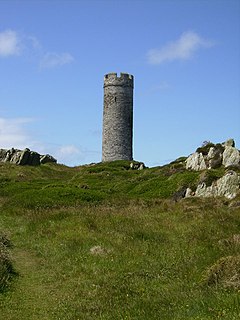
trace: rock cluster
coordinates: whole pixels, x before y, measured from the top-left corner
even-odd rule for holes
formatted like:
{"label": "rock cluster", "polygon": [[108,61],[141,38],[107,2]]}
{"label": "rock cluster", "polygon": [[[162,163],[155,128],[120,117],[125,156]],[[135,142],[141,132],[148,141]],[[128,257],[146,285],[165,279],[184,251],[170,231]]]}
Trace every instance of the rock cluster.
{"label": "rock cluster", "polygon": [[138,163],[131,162],[130,165],[130,169],[135,170],[142,170],[146,168],[145,164],[142,162],[136,162]]}
{"label": "rock cluster", "polygon": [[210,142],[203,146],[197,149],[195,153],[191,154],[186,161],[186,169],[190,169],[195,171],[199,171],[207,169],[212,169],[217,168],[223,165],[226,168],[233,167],[240,168],[240,151],[235,148],[235,143],[233,139],[231,139],[221,144],[214,144]]}
{"label": "rock cluster", "polygon": [[189,197],[193,196],[200,197],[221,197],[223,196],[230,200],[236,197],[236,196],[240,189],[239,190],[240,180],[240,175],[238,175],[235,171],[231,170],[229,170],[220,178],[215,181],[209,186],[204,182],[200,183],[197,187],[195,192],[194,192],[189,188],[187,188],[185,195],[185,197]]}
{"label": "rock cluster", "polygon": [[[223,143],[219,144],[213,144],[209,142],[204,145],[196,150],[196,152],[189,156],[186,160],[186,169],[197,171],[212,169],[214,169],[222,166],[226,168],[225,174],[219,178],[214,181],[209,185],[205,179],[202,179],[197,186],[196,190],[194,191],[189,188],[187,188],[185,193],[185,197],[189,197],[193,196],[200,197],[219,197],[223,196],[229,199],[235,198],[240,191],[240,175],[238,174],[240,167],[240,151],[235,148],[235,143],[233,139],[230,139]],[[203,174],[204,177],[204,171]]]}
{"label": "rock cluster", "polygon": [[27,148],[23,150],[19,150],[13,148],[8,150],[4,149],[0,149],[0,162],[8,162],[13,163],[19,165],[29,165],[34,166],[51,162],[56,164],[57,160],[55,158],[48,154],[44,155],[40,155],[39,153],[32,151],[31,150]]}

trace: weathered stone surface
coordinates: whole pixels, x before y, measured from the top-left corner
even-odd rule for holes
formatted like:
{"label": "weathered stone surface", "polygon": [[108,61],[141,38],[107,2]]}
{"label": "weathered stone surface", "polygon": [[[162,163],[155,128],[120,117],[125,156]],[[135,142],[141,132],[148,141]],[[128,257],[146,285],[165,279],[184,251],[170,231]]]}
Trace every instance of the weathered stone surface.
{"label": "weathered stone surface", "polygon": [[222,162],[222,154],[223,148],[220,148],[216,146],[210,148],[206,158],[208,164],[208,168],[211,169],[216,168],[221,166]]}
{"label": "weathered stone surface", "polygon": [[204,182],[198,185],[196,190],[195,192],[195,196],[200,197],[210,197],[215,196],[214,191],[215,189],[211,186],[207,187],[206,183]]}
{"label": "weathered stone surface", "polygon": [[240,165],[240,151],[235,148],[231,146],[226,146],[224,151],[223,154],[223,158],[222,162],[225,167],[233,166],[237,166]]}
{"label": "weathered stone surface", "polygon": [[220,167],[222,164],[222,157],[221,157],[214,159],[214,158],[209,160],[209,167],[207,168],[211,169],[214,169]]}
{"label": "weathered stone surface", "polygon": [[22,165],[26,165],[28,163],[30,156],[30,150],[27,148],[21,152],[21,157],[20,155],[19,163],[17,164]]}
{"label": "weathered stone surface", "polygon": [[[229,169],[240,168],[240,154],[239,150],[235,148],[235,143],[233,139],[229,139],[229,140],[221,144],[215,144],[209,143],[197,149],[197,151],[188,157],[186,161],[186,169],[189,169],[198,171],[208,169],[213,169],[222,166]],[[189,187],[186,191],[185,197],[190,197],[194,196],[199,197],[225,197],[229,199],[233,199],[240,191],[240,175],[236,172],[232,170],[228,170],[222,177],[214,181],[209,180],[208,171],[204,171],[200,176],[200,181],[194,193]]]}
{"label": "weathered stone surface", "polygon": [[232,171],[229,171],[221,178],[217,180],[217,186],[216,184],[217,190],[217,196],[224,196],[229,199],[234,199],[239,191],[240,181],[240,177],[236,172],[231,170]]}
{"label": "weathered stone surface", "polygon": [[136,162],[138,163],[131,162],[130,165],[130,169],[135,170],[142,170],[146,168],[145,164],[142,162]]}
{"label": "weathered stone surface", "polygon": [[[227,171],[224,176],[213,182],[211,186],[207,186],[205,182],[199,184],[195,192],[195,196],[200,197],[221,197],[223,196],[229,199],[231,199],[235,198],[240,189],[239,190],[240,182],[240,177],[236,172],[231,170],[232,171]],[[188,192],[187,197],[191,196],[191,192]]]}
{"label": "weathered stone surface", "polygon": [[56,162],[58,161],[51,156],[49,155],[41,155],[37,152],[31,151],[27,148],[23,150],[19,150],[13,148],[8,150],[2,149],[0,149],[0,162],[8,162],[13,163],[19,165],[27,165],[36,166],[44,163],[51,162]]}
{"label": "weathered stone surface", "polygon": [[186,198],[190,197],[194,195],[193,190],[192,192],[191,188],[187,188],[186,190],[185,197]]}
{"label": "weathered stone surface", "polygon": [[230,146],[231,147],[235,147],[235,141],[232,139],[230,139],[226,141],[222,144],[224,147]]}
{"label": "weathered stone surface", "polygon": [[36,165],[40,165],[40,155],[36,152],[31,151],[30,154],[29,165],[36,166]]}
{"label": "weathered stone surface", "polygon": [[233,139],[230,139],[225,142],[221,144],[216,144],[208,143],[208,144],[198,148],[196,152],[189,156],[186,161],[186,169],[190,169],[192,170],[199,171],[207,169],[212,169],[217,168],[223,165],[226,168],[231,166],[240,167],[240,154],[239,150],[235,148],[235,143]]}
{"label": "weathered stone surface", "polygon": [[50,163],[56,163],[57,161],[54,157],[48,154],[44,155],[41,155],[40,158],[40,162],[41,164]]}
{"label": "weathered stone surface", "polygon": [[7,154],[7,150],[3,149],[0,149],[0,161],[3,162],[6,158]]}
{"label": "weathered stone surface", "polygon": [[210,147],[207,157],[207,159],[211,159],[214,158],[216,151],[214,150],[217,150],[213,147]]}
{"label": "weathered stone surface", "polygon": [[195,152],[187,158],[186,163],[186,169],[189,169],[197,171],[203,170],[208,168],[207,167],[202,153]]}

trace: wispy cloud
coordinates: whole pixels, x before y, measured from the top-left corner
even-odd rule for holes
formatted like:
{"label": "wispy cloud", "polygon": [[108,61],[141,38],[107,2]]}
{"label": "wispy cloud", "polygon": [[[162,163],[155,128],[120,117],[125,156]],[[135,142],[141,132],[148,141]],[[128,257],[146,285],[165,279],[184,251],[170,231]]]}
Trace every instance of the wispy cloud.
{"label": "wispy cloud", "polygon": [[63,163],[72,166],[79,165],[84,162],[91,162],[101,157],[99,152],[90,150],[81,146],[77,146],[72,144],[61,145],[53,143],[46,142],[36,139],[36,133],[30,132],[28,125],[37,120],[30,118],[0,118],[0,149],[8,149],[12,148],[21,149],[28,148],[41,154],[50,154],[56,158],[59,163]]}
{"label": "wispy cloud", "polygon": [[61,146],[59,149],[59,153],[63,156],[67,156],[71,155],[80,154],[81,152],[76,146],[72,145],[64,145],[66,146]]}
{"label": "wispy cloud", "polygon": [[172,89],[172,85],[170,85],[167,81],[163,80],[158,83],[146,88],[146,89],[141,91],[140,95],[144,96],[156,94],[166,92]]}
{"label": "wispy cloud", "polygon": [[73,145],[63,145],[59,147],[54,151],[54,154],[56,157],[59,163],[64,163],[70,165],[76,165],[80,163],[80,161],[85,159],[85,152],[83,152],[80,148]]}
{"label": "wispy cloud", "polygon": [[156,85],[151,87],[149,90],[149,92],[154,93],[154,92],[165,91],[171,88],[171,87],[168,82],[164,81],[161,81],[160,83]]}
{"label": "wispy cloud", "polygon": [[27,124],[33,121],[33,119],[27,118],[13,118],[15,119],[0,118],[0,148],[7,148],[5,149],[12,148],[12,147],[22,149],[27,147],[31,147],[33,143],[31,136],[27,131],[25,127],[26,125]]}
{"label": "wispy cloud", "polygon": [[73,56],[68,52],[59,53],[57,52],[50,52],[44,48],[38,39],[34,36],[20,33],[14,30],[6,30],[1,32],[0,33],[0,57],[19,56],[26,56],[30,59],[28,60],[39,61],[37,62],[41,69],[46,69],[60,67],[67,64],[72,63],[74,60]]}
{"label": "wispy cloud", "polygon": [[69,53],[53,53],[47,52],[49,53],[44,54],[40,62],[40,68],[43,69],[49,68],[53,68],[65,65],[66,64],[68,64],[74,61],[74,60],[73,56]]}
{"label": "wispy cloud", "polygon": [[21,47],[21,40],[17,32],[12,30],[6,30],[2,32],[0,32],[0,57],[6,57],[14,55],[19,55]]}
{"label": "wispy cloud", "polygon": [[214,42],[203,38],[195,32],[189,31],[182,34],[179,39],[168,43],[164,46],[158,49],[151,49],[147,54],[148,63],[158,65],[156,64],[161,64],[168,61],[179,60],[185,60],[190,59],[197,50],[201,48],[208,48],[213,46]]}
{"label": "wispy cloud", "polygon": [[76,146],[72,144],[68,144],[70,145],[63,145],[52,149],[52,155],[57,158],[58,162],[66,164],[72,166],[80,165],[82,163],[87,163],[99,161],[101,154],[100,152],[95,150],[91,150],[83,146]]}

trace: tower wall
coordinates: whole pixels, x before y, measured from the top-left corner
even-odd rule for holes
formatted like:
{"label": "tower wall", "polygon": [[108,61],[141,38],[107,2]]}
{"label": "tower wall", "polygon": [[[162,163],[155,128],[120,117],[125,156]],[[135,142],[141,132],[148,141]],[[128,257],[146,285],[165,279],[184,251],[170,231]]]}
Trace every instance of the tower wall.
{"label": "tower wall", "polygon": [[119,78],[116,73],[110,73],[105,75],[104,80],[104,99],[103,122],[102,145],[102,162],[118,160],[132,160],[133,156],[132,150],[133,134],[133,85],[134,81],[133,76],[125,73],[121,73]]}

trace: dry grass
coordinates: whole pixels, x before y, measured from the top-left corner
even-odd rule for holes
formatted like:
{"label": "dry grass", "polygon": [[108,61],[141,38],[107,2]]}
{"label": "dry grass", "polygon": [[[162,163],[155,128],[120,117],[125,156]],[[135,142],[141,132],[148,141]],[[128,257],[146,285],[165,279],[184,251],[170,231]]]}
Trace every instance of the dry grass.
{"label": "dry grass", "polygon": [[227,288],[240,289],[240,255],[236,256],[229,256],[221,258],[213,265],[207,270],[204,281],[210,286],[214,285],[217,286],[221,286],[225,288]]}

